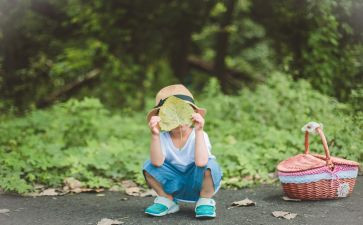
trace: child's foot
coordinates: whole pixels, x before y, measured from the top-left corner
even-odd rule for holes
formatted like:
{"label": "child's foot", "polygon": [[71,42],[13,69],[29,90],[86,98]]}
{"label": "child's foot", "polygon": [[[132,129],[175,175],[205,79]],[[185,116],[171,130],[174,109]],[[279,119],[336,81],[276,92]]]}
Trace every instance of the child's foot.
{"label": "child's foot", "polygon": [[198,218],[212,218],[216,217],[216,211],[215,213],[216,208],[215,205],[215,201],[211,198],[199,198],[199,199],[196,204],[195,211],[197,219]]}
{"label": "child's foot", "polygon": [[174,213],[178,211],[179,211],[179,206],[176,202],[169,199],[165,197],[159,196],[157,196],[152,205],[146,208],[145,213],[154,216],[163,216],[167,214]]}

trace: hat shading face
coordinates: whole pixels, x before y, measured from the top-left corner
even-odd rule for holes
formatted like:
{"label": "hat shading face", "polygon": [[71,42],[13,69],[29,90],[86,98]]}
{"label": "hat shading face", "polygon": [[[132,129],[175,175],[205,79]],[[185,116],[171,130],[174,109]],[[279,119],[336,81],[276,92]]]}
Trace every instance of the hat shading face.
{"label": "hat shading face", "polygon": [[155,104],[154,108],[150,111],[149,112],[147,116],[147,121],[149,121],[151,117],[157,115],[160,108],[165,102],[168,97],[173,96],[184,101],[192,106],[196,112],[200,113],[203,117],[205,115],[206,111],[205,109],[201,108],[200,108],[195,104],[193,95],[190,92],[186,87],[180,84],[175,84],[177,85],[172,85],[165,87],[158,92],[155,99]]}

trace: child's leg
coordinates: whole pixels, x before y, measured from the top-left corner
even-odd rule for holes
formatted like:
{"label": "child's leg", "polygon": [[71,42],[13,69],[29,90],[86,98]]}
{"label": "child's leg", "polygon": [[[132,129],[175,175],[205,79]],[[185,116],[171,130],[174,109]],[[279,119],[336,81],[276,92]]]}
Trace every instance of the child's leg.
{"label": "child's leg", "polygon": [[201,199],[202,198],[211,198],[213,195],[215,190],[214,189],[213,179],[212,178],[211,171],[209,168],[205,170],[204,175],[202,186],[200,194]]}
{"label": "child's leg", "polygon": [[144,171],[145,178],[148,184],[158,195],[158,196],[162,196],[171,199],[169,200],[173,200],[173,196],[166,193],[165,192],[162,187],[160,183],[153,177],[148,173],[149,172]]}
{"label": "child's leg", "polygon": [[219,189],[222,175],[222,173],[216,161],[211,159],[210,159],[206,167],[202,168],[197,168],[197,172],[198,176],[202,176],[202,179],[198,179],[203,183],[199,183],[200,187],[199,198],[196,204],[195,208],[196,218],[212,218],[216,217],[216,203],[212,198],[215,193]]}

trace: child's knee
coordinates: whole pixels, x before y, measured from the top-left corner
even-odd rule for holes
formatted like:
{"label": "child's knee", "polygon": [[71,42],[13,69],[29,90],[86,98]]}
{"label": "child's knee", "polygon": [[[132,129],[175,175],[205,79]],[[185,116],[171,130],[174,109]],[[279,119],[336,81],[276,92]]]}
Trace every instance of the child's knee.
{"label": "child's knee", "polygon": [[204,176],[208,178],[211,178],[212,174],[211,176],[211,170],[212,169],[208,168],[204,171]]}
{"label": "child's knee", "polygon": [[144,176],[147,178],[153,177],[145,170],[143,170]]}
{"label": "child's knee", "polygon": [[154,177],[149,173],[145,170],[143,170],[143,174],[145,179],[148,184],[149,182],[149,181],[154,179]]}
{"label": "child's knee", "polygon": [[143,170],[144,178],[148,186],[151,187],[151,184],[154,183],[156,182],[154,181],[158,182],[152,175],[145,170]]}

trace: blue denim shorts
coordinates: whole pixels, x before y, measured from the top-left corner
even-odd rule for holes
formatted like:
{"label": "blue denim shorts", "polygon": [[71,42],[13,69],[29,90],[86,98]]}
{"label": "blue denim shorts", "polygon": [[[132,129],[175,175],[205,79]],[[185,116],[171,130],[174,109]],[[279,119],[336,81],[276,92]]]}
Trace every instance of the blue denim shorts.
{"label": "blue denim shorts", "polygon": [[223,175],[221,170],[218,164],[215,159],[209,159],[207,165],[203,167],[197,167],[194,162],[186,166],[185,172],[180,171],[173,165],[165,161],[162,166],[158,167],[152,165],[150,160],[148,160],[144,163],[143,170],[150,174],[153,177],[162,185],[164,191],[168,194],[173,195],[174,198],[179,201],[190,202],[195,202],[199,199],[199,195],[201,190],[205,170],[210,169],[213,181],[215,193],[219,190],[221,184],[221,180]]}

